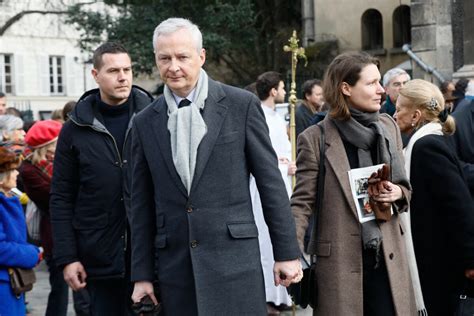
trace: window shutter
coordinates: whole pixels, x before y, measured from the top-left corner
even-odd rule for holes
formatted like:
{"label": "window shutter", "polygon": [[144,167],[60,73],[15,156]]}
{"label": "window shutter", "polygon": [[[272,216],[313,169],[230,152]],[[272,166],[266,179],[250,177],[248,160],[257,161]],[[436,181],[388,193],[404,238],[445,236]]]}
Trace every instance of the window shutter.
{"label": "window shutter", "polygon": [[5,89],[4,84],[5,78],[4,75],[5,77],[4,69],[5,71],[4,59],[3,55],[0,54],[0,92],[1,92],[5,93]]}
{"label": "window shutter", "polygon": [[39,95],[44,96],[48,96],[51,94],[50,91],[50,85],[49,64],[49,57],[46,55],[41,55],[37,57],[38,72],[39,88]]}
{"label": "window shutter", "polygon": [[19,54],[15,54],[13,57],[14,65],[12,76],[15,83],[14,93],[19,96],[25,95],[26,91],[25,90],[25,84],[24,63],[24,56]]}
{"label": "window shutter", "polygon": [[83,89],[82,86],[82,81],[81,79],[83,76],[81,72],[81,64],[74,60],[74,57],[66,56],[65,59],[66,82],[66,92],[67,96],[72,96],[77,97],[81,94]]}

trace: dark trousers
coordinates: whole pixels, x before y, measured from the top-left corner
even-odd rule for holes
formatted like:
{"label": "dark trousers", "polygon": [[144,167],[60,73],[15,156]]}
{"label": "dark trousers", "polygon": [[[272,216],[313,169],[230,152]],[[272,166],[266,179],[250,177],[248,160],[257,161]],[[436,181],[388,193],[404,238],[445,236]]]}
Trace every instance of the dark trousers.
{"label": "dark trousers", "polygon": [[104,280],[87,280],[87,288],[90,299],[90,315],[95,316],[116,316],[135,315],[131,309],[131,303],[132,305],[131,297],[133,290],[133,285],[129,282],[125,281],[125,279],[108,279]]}
{"label": "dark trousers", "polygon": [[51,288],[48,298],[48,302],[46,311],[45,316],[67,316],[68,298],[68,291],[69,291],[67,283],[64,281],[63,274],[62,270],[57,268],[53,259],[51,258],[46,258],[46,263],[48,267],[49,273],[49,280]]}
{"label": "dark trousers", "polygon": [[377,316],[381,315],[386,316],[395,316],[395,312],[388,274],[383,254],[383,250],[380,248],[380,258],[377,266],[375,251],[373,250],[363,250],[363,296],[364,316]]}

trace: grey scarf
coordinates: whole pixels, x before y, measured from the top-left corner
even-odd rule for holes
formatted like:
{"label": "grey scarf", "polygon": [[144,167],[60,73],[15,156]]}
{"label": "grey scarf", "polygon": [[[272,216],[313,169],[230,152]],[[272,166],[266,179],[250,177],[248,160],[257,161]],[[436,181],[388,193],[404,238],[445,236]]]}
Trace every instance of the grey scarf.
{"label": "grey scarf", "polygon": [[200,143],[207,132],[207,127],[200,113],[204,107],[208,94],[208,78],[205,71],[201,69],[194,96],[194,101],[188,106],[179,109],[170,89],[165,84],[164,95],[168,108],[168,129],[170,133],[171,148],[174,165],[189,195],[196,165],[197,151]]}
{"label": "grey scarf", "polygon": [[[341,135],[342,139],[348,142],[358,148],[359,167],[365,167],[387,162],[391,167],[391,182],[409,187],[409,183],[404,171],[404,166],[401,158],[397,151],[395,135],[386,132],[379,120],[379,112],[367,113],[350,108],[351,118],[347,121],[333,120]],[[376,250],[377,258],[379,257],[382,240],[382,234],[376,221],[369,221],[362,224],[362,241],[365,249],[372,249]],[[372,146],[376,146],[376,161],[373,161],[371,153]]]}

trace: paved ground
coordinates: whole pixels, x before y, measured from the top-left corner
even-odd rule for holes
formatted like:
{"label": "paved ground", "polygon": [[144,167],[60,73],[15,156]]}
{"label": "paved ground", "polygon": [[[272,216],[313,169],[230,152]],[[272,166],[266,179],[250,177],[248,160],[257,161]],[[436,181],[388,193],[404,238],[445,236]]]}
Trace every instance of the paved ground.
{"label": "paved ground", "polygon": [[[47,303],[47,299],[50,289],[47,267],[43,260],[42,263],[35,269],[36,273],[37,281],[34,286],[32,291],[26,294],[26,300],[28,303],[28,308],[30,312],[28,315],[33,316],[44,316],[45,314]],[[69,302],[68,312],[67,316],[74,316],[75,314],[73,310],[72,301],[72,294],[70,293],[69,297],[70,304]]]}
{"label": "paved ground", "polygon": [[[43,261],[36,269],[36,274],[37,280],[32,291],[27,293],[26,299],[30,310],[30,316],[43,316],[45,313],[47,303],[47,299],[50,288],[48,278],[48,274],[46,265]],[[295,315],[302,316],[312,316],[312,311],[309,307],[305,310],[298,309]],[[72,301],[72,295],[70,292],[69,299],[69,303],[68,312],[67,316],[74,316],[75,314],[73,310]],[[291,316],[293,312],[289,311],[290,312],[281,313],[282,316]]]}

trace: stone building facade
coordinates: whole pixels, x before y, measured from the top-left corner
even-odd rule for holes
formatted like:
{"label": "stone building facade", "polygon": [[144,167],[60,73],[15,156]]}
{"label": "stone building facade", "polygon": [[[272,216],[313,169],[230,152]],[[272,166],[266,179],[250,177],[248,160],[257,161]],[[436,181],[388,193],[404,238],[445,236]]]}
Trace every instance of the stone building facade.
{"label": "stone building facade", "polygon": [[303,44],[310,44],[314,41],[338,40],[339,51],[364,50],[377,56],[381,61],[381,72],[406,62],[409,58],[401,48],[403,44],[410,42],[410,0],[359,0],[355,1],[339,0],[302,0],[303,32]]}
{"label": "stone building facade", "polygon": [[[87,62],[88,57],[83,55],[78,46],[79,33],[72,26],[65,23],[64,14],[50,14],[28,13],[15,22],[0,35],[0,91],[7,94],[7,106],[13,106],[22,111],[31,110],[34,119],[47,118],[52,110],[62,108],[67,101],[76,100],[86,90],[97,86],[90,74],[92,65]],[[54,12],[66,10],[68,5],[73,4],[76,0],[26,1],[2,0],[0,4],[0,28],[6,24],[14,16],[25,11]]]}
{"label": "stone building facade", "polygon": [[377,56],[381,61],[381,72],[398,65],[409,70],[415,78],[423,78],[438,84],[440,82],[433,74],[427,72],[415,62],[411,62],[409,56],[400,48],[405,44],[411,44],[411,49],[428,68],[435,69],[447,80],[463,77],[474,78],[474,0],[360,0],[356,1],[334,0],[302,0],[303,22],[303,43],[307,45],[314,41],[337,40],[341,52],[352,50],[365,50]]}
{"label": "stone building facade", "polygon": [[[411,0],[412,34],[412,50],[426,63],[436,69],[443,75],[446,80],[456,79],[462,77],[474,78],[474,1],[470,0]],[[429,74],[425,72],[418,66],[414,65],[413,70],[416,77],[423,78],[436,82],[438,81]]]}

